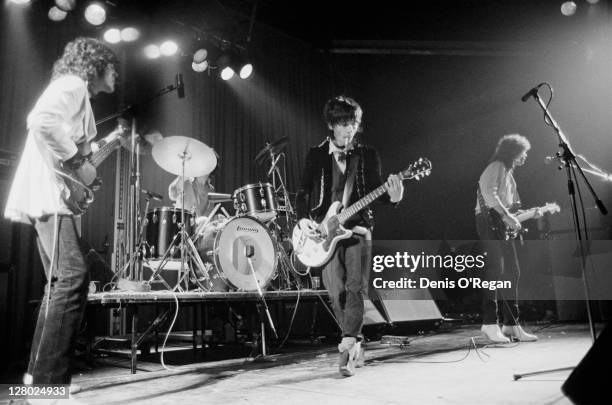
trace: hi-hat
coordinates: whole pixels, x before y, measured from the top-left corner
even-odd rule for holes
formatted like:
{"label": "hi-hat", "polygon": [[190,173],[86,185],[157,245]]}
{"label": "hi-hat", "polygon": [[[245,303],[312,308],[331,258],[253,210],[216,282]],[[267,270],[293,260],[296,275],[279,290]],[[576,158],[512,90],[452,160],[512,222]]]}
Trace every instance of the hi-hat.
{"label": "hi-hat", "polygon": [[[157,142],[153,145],[152,154],[154,160],[161,168],[175,175],[189,177],[198,177],[209,174],[214,170],[217,164],[217,158],[214,150],[197,139],[183,136],[169,136]],[[183,161],[184,163],[184,174],[183,171]]]}
{"label": "hi-hat", "polygon": [[271,154],[277,154],[281,152],[288,143],[288,136],[285,136],[276,141],[272,143],[267,143],[265,147],[256,155],[255,160],[257,163],[261,164],[265,157]]}

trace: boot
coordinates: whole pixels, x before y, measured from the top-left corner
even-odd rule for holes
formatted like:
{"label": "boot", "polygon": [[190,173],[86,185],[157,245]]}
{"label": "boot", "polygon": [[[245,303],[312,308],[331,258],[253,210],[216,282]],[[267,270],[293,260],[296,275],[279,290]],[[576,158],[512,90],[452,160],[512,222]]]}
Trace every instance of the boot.
{"label": "boot", "polygon": [[525,332],[523,328],[519,325],[511,325],[513,326],[504,325],[501,331],[504,335],[522,342],[533,342],[538,340],[538,337],[536,335]]}
{"label": "boot", "polygon": [[490,340],[495,343],[510,343],[510,340],[506,337],[505,337],[497,324],[486,324],[481,326],[481,330],[486,337]]}

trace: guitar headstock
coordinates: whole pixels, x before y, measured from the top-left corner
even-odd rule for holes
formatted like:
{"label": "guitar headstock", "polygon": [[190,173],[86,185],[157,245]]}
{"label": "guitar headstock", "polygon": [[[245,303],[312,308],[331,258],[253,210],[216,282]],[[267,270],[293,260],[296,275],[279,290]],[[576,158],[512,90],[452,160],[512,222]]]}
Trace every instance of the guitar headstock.
{"label": "guitar headstock", "polygon": [[398,174],[402,180],[411,179],[419,180],[431,174],[432,164],[430,160],[426,158],[421,157],[415,161],[403,171]]}

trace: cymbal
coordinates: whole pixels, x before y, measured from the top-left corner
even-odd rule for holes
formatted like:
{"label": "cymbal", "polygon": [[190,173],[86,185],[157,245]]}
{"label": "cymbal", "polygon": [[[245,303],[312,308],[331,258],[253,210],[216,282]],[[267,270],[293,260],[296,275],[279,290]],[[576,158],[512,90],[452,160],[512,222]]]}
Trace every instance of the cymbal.
{"label": "cymbal", "polygon": [[266,146],[256,155],[255,160],[257,163],[261,164],[265,157],[271,154],[277,154],[281,152],[288,143],[288,136],[285,136],[276,141],[272,143],[266,143]]}
{"label": "cymbal", "polygon": [[157,142],[153,145],[152,154],[154,160],[161,168],[175,175],[187,177],[199,177],[211,173],[217,165],[217,158],[214,150],[202,142],[193,138],[182,136],[169,136]]}
{"label": "cymbal", "polygon": [[[157,131],[153,131],[142,135],[137,135],[136,139],[136,143],[140,146],[136,148],[140,155],[151,155],[153,147],[159,141],[163,140],[163,137],[161,133]],[[127,136],[129,137],[123,138],[121,143],[124,148],[128,150],[132,151],[131,137]]]}
{"label": "cymbal", "polygon": [[208,195],[209,202],[216,203],[226,202],[230,202],[232,201],[231,194],[221,193],[209,192]]}

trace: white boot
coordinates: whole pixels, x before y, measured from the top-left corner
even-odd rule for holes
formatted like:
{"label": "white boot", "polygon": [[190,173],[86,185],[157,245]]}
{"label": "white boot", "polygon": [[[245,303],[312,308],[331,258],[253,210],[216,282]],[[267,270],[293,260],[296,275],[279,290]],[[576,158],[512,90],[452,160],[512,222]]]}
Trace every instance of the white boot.
{"label": "white boot", "polygon": [[525,332],[520,325],[516,325],[510,326],[504,325],[501,331],[505,335],[518,340],[522,342],[533,342],[538,340],[538,337],[536,335]]}
{"label": "white boot", "polygon": [[340,374],[344,376],[350,376],[354,375],[355,371],[355,361],[357,357],[357,353],[359,349],[355,337],[344,337],[341,342],[338,346],[340,352],[339,369]]}
{"label": "white boot", "polygon": [[495,343],[510,343],[510,340],[506,337],[504,335],[497,324],[486,324],[481,326],[481,330],[486,337],[490,340]]}

